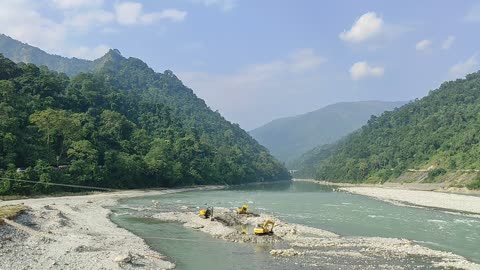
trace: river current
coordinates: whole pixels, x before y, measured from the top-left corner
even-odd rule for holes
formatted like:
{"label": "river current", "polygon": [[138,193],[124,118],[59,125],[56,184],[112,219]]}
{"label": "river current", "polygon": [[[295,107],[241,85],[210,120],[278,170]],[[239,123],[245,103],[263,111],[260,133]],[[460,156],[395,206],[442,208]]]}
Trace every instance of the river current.
{"label": "river current", "polygon": [[139,209],[143,211],[152,211],[152,204],[157,204],[161,210],[185,208],[191,209],[207,206],[235,208],[247,203],[252,211],[272,214],[283,220],[331,231],[344,236],[372,236],[409,239],[428,247],[461,255],[474,262],[480,263],[480,219],[440,211],[435,209],[400,206],[359,195],[335,191],[331,188],[313,183],[301,182],[282,182],[284,183],[266,184],[237,187],[220,190],[186,192],[122,200],[113,210],[112,220],[119,225],[144,238],[151,247],[168,256],[176,263],[178,269],[282,269],[268,253],[266,248],[249,244],[232,243],[213,238],[209,235],[186,228],[179,224],[161,222],[155,219],[145,218],[138,215]]}

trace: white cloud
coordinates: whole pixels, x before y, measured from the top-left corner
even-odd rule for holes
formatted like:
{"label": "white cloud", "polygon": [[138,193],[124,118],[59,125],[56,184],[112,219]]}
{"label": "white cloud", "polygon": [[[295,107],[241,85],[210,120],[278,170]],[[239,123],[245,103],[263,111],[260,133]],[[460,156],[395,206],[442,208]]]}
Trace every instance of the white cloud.
{"label": "white cloud", "polygon": [[70,56],[72,57],[76,57],[82,59],[94,60],[104,55],[110,48],[109,46],[105,45],[100,45],[95,47],[91,48],[83,46],[70,50]]}
{"label": "white cloud", "polygon": [[115,5],[115,10],[116,18],[118,23],[124,25],[131,25],[140,23],[147,24],[151,24],[159,20],[169,20],[175,22],[179,22],[184,20],[187,14],[187,12],[174,9],[166,9],[160,12],[143,13],[143,4],[136,2],[123,2]]}
{"label": "white cloud", "polygon": [[316,68],[326,61],[326,59],[316,54],[314,50],[310,48],[303,48],[305,49],[300,49],[294,52],[290,56],[290,69],[294,72],[302,72],[315,69]]}
{"label": "white cloud", "polygon": [[326,61],[324,58],[316,54],[314,50],[310,48],[302,48],[294,51],[286,58],[265,63],[261,63],[250,65],[231,76],[228,76],[228,79],[233,82],[241,84],[254,83],[271,79],[280,74],[285,74],[289,72],[293,72],[300,73],[313,70]]}
{"label": "white cloud", "polygon": [[59,52],[59,44],[62,45],[67,33],[65,26],[41,15],[37,10],[38,6],[38,2],[33,2],[25,0],[11,1],[0,1],[0,32],[19,40],[41,48],[55,52]]}
{"label": "white cloud", "polygon": [[[186,85],[195,89],[195,93],[205,100],[215,110],[219,110],[228,120],[237,121],[240,114],[242,119],[251,118],[251,122],[263,122],[274,117],[271,115],[265,116],[272,113],[267,110],[259,116],[258,111],[267,108],[266,104],[270,102],[278,102],[278,99],[286,95],[290,89],[294,89],[300,86],[290,86],[287,84],[294,84],[300,80],[299,76],[295,76],[295,79],[288,77],[288,65],[283,61],[274,61],[267,63],[262,63],[248,66],[235,72],[224,74],[219,74],[203,72],[182,72],[177,75]],[[253,119],[253,114],[257,114],[257,119]],[[272,96],[272,93],[278,93]],[[265,118],[260,121],[259,118]]]}
{"label": "white cloud", "polygon": [[417,51],[425,51],[430,49],[432,42],[429,40],[427,38],[416,43],[415,47]]}
{"label": "white cloud", "polygon": [[[204,99],[214,109],[218,109],[228,119],[234,121],[242,121],[242,125],[248,123],[244,128],[251,128],[275,117],[277,112],[270,108],[278,108],[298,99],[312,100],[308,97],[319,92],[318,82],[324,79],[317,67],[326,60],[318,55],[313,49],[305,48],[296,50],[282,58],[263,63],[253,64],[229,73],[183,72],[177,74],[186,85],[192,87],[198,95]],[[319,104],[312,102],[314,107]],[[263,111],[260,116],[257,111]]]}
{"label": "white cloud", "polygon": [[455,41],[456,37],[451,35],[447,37],[447,39],[443,41],[442,45],[442,49],[444,50],[448,50],[452,46]]}
{"label": "white cloud", "polygon": [[142,15],[141,19],[143,23],[148,24],[150,24],[158,20],[166,19],[170,20],[174,22],[179,22],[183,21],[186,17],[187,16],[187,12],[175,9],[165,9],[164,11],[158,12],[150,13]]}
{"label": "white cloud", "polygon": [[352,26],[350,30],[341,32],[339,36],[343,41],[354,43],[360,43],[376,37],[380,35],[384,29],[384,24],[383,19],[377,16],[375,12],[369,12],[364,14],[359,18],[355,22]]}
{"label": "white cloud", "polygon": [[[68,55],[83,58],[92,59],[102,55],[107,50],[109,46],[101,45],[92,48],[72,46],[69,41],[72,36],[86,34],[82,33],[96,26],[99,31],[108,32],[119,30],[112,27],[115,22],[125,25],[132,24],[151,24],[160,20],[168,20],[174,22],[179,22],[185,19],[187,13],[176,9],[167,9],[158,12],[146,13],[142,12],[143,7],[141,3],[133,2],[116,3],[111,11],[103,9],[104,0],[45,0],[46,2],[34,0],[2,0],[0,4],[0,32],[13,38],[37,47],[51,53]],[[61,16],[51,16],[52,12],[57,12],[53,14]],[[47,11],[51,13],[42,13]]]}
{"label": "white cloud", "polygon": [[384,68],[380,66],[371,66],[365,61],[354,63],[350,69],[350,75],[353,80],[359,80],[368,77],[380,77],[384,75]]}
{"label": "white cloud", "polygon": [[475,4],[468,10],[466,16],[465,14],[464,20],[468,22],[480,22],[480,4]]}
{"label": "white cloud", "polygon": [[111,12],[100,9],[97,10],[92,10],[81,13],[76,14],[72,16],[66,20],[66,24],[73,27],[79,28],[83,30],[87,29],[92,26],[103,25],[115,21],[115,15]]}
{"label": "white cloud", "polygon": [[71,9],[92,8],[99,7],[103,5],[104,1],[102,0],[50,0],[52,1],[52,5],[56,8],[66,10]]}
{"label": "white cloud", "polygon": [[192,0],[193,2],[200,3],[208,7],[212,6],[216,6],[220,7],[223,11],[229,11],[236,7],[237,5],[237,0]]}
{"label": "white cloud", "polygon": [[143,8],[141,3],[133,2],[122,2],[124,3],[119,3],[114,6],[115,10],[116,18],[118,23],[124,25],[128,25],[137,23],[140,17],[142,12],[142,8]]}
{"label": "white cloud", "polygon": [[457,78],[465,76],[466,74],[471,73],[475,71],[479,68],[479,64],[477,54],[475,54],[463,62],[460,62],[454,65],[449,69],[449,73],[451,77]]}

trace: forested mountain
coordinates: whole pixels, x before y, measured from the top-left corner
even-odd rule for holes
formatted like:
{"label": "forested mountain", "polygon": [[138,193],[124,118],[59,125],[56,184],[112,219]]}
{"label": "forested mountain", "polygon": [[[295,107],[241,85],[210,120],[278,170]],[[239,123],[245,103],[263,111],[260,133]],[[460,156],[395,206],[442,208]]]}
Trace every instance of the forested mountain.
{"label": "forested mountain", "polygon": [[396,107],[402,106],[405,102],[363,101],[359,102],[343,102],[330,105],[315,111],[298,116],[278,119],[271,122],[250,132],[254,138],[269,149],[274,156],[281,160],[286,162],[291,161],[299,157],[300,155],[317,146],[334,142],[349,133],[359,128],[367,122],[371,115],[378,115],[387,110],[392,110]]}
{"label": "forested mountain", "polygon": [[23,62],[26,63],[31,63],[40,66],[44,65],[48,67],[52,70],[65,73],[70,76],[76,75],[81,72],[86,72],[94,69],[95,65],[94,61],[90,61],[76,58],[68,58],[56,55],[51,55],[40,49],[11,38],[3,34],[0,34],[0,52],[7,58],[17,63]]}
{"label": "forested mountain", "polygon": [[[234,184],[258,181],[289,179],[289,175],[285,168],[248,134],[237,125],[226,121],[218,112],[214,112],[170,71],[156,73],[139,59],[125,58],[116,50],[112,50],[98,60],[95,71],[91,73],[81,73],[71,78],[59,73],[31,64],[16,64],[0,54],[0,177],[37,181],[119,188],[174,186],[198,184]],[[0,180],[0,194],[24,194],[57,191],[57,187]],[[16,168],[26,167],[25,171]]]}
{"label": "forested mountain", "polygon": [[[372,117],[365,126],[333,145],[325,146],[310,153],[304,159],[303,164],[316,174],[316,178],[332,181],[385,181],[395,178],[408,171],[424,171],[429,173],[426,181],[433,181],[446,173],[465,172],[477,172],[480,168],[480,86],[480,72],[465,76],[467,78],[443,83],[439,89],[432,91],[424,98],[417,100],[391,112],[387,112],[379,117]],[[478,180],[474,183],[480,184]]]}

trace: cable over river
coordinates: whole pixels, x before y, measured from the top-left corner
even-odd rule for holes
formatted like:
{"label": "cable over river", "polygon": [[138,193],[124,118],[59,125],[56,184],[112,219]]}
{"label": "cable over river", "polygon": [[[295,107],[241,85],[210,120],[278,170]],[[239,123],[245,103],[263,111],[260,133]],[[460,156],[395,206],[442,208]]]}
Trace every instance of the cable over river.
{"label": "cable over river", "polygon": [[[300,224],[333,232],[347,238],[352,237],[375,237],[408,239],[417,244],[436,250],[445,251],[460,255],[473,262],[480,263],[480,219],[456,214],[447,213],[434,209],[399,206],[362,196],[343,192],[336,192],[329,187],[307,182],[286,182],[282,183],[255,185],[220,190],[187,192],[151,197],[145,197],[122,200],[113,210],[112,220],[120,226],[125,228],[145,239],[152,248],[167,256],[176,263],[178,269],[293,269],[297,264],[300,269],[319,269],[314,264],[301,266],[302,258],[293,259],[287,263],[272,256],[267,252],[273,248],[282,248],[281,244],[270,245],[247,243],[233,243],[220,239],[215,239],[208,234],[184,227],[179,223],[162,221],[151,217],[158,213],[172,211],[198,211],[197,207],[224,207],[233,209],[247,203],[253,212],[270,214],[286,222]],[[445,269],[431,266],[428,260],[419,256],[411,256],[404,260],[388,262],[397,267],[387,269]],[[357,261],[336,262],[334,258],[325,269],[337,269],[342,265],[351,265],[350,269],[363,269],[365,265],[356,267]],[[382,265],[382,256],[378,256],[378,265]]]}

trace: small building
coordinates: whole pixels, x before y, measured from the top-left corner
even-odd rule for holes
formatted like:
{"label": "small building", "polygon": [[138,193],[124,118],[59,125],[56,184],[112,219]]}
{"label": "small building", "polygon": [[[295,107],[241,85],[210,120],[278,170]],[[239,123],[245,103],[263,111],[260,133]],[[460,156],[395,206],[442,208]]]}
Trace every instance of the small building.
{"label": "small building", "polygon": [[64,170],[68,169],[69,165],[60,165],[56,167],[58,168],[56,169],[60,170]]}
{"label": "small building", "polygon": [[16,170],[17,173],[25,173],[27,168],[22,167],[18,167]]}

